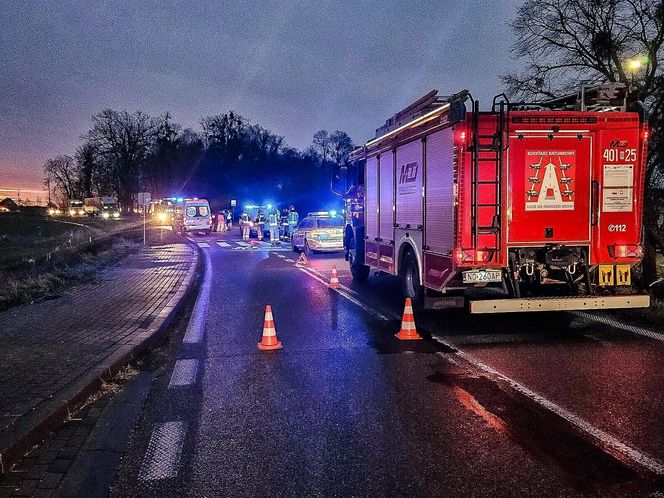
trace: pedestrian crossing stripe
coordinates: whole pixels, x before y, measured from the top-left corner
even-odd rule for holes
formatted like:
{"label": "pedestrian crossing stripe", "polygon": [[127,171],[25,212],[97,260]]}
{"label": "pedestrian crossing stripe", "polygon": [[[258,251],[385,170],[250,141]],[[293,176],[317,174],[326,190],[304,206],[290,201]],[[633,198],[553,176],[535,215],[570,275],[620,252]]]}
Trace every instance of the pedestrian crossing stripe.
{"label": "pedestrian crossing stripe", "polygon": [[199,242],[198,245],[199,247],[204,248],[209,248],[211,247],[209,243],[205,242]]}
{"label": "pedestrian crossing stripe", "polygon": [[229,243],[221,241],[218,241],[216,242],[219,247],[222,247],[227,248],[232,246]]}

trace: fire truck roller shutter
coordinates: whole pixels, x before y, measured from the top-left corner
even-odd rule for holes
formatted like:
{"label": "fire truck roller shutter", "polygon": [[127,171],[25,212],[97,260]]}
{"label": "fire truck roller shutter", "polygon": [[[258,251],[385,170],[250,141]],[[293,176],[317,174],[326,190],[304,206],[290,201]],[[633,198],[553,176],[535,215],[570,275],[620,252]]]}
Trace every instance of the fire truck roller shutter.
{"label": "fire truck roller shutter", "polygon": [[382,240],[382,244],[387,244],[394,239],[394,212],[393,208],[394,174],[394,154],[391,150],[381,153],[379,158],[380,176],[380,203],[379,236]]}
{"label": "fire truck roller shutter", "polygon": [[365,172],[366,176],[365,181],[366,196],[365,197],[366,201],[365,218],[365,235],[369,241],[373,242],[379,236],[378,229],[378,208],[379,204],[378,197],[378,161],[376,157],[369,157],[366,162]]}
{"label": "fire truck roller shutter", "polygon": [[396,155],[396,221],[400,228],[418,229],[422,224],[422,185],[423,169],[422,160],[423,156],[422,151],[423,143],[419,138],[411,142],[397,148]]}
{"label": "fire truck roller shutter", "polygon": [[425,244],[430,251],[440,254],[448,254],[454,247],[454,147],[454,136],[452,128],[448,128],[428,136],[426,146],[426,187],[425,197],[426,209],[425,232]]}

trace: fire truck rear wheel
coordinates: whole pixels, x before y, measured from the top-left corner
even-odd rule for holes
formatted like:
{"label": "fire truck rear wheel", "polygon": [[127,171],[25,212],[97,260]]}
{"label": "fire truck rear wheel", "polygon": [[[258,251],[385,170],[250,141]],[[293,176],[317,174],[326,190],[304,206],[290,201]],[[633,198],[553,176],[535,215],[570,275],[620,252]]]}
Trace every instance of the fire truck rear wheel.
{"label": "fire truck rear wheel", "polygon": [[411,298],[413,305],[417,307],[421,306],[423,302],[424,290],[421,283],[417,261],[412,251],[408,250],[405,254],[401,268],[402,290],[404,297]]}
{"label": "fire truck rear wheel", "polygon": [[363,282],[367,280],[370,274],[370,267],[365,265],[359,265],[350,263],[350,269],[352,276],[353,280],[359,282]]}

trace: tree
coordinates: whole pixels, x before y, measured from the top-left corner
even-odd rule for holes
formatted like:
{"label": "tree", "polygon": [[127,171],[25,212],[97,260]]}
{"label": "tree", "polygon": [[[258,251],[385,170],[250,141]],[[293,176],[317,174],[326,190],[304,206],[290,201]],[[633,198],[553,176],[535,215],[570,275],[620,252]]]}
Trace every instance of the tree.
{"label": "tree", "polygon": [[49,158],[44,165],[44,171],[46,178],[45,183],[54,189],[54,193],[60,204],[69,199],[77,198],[79,194],[78,185],[78,180],[76,164],[73,157],[66,155],[60,155],[53,158]]}
{"label": "tree", "polygon": [[75,154],[76,164],[76,172],[79,190],[81,191],[83,197],[91,197],[94,193],[101,194],[103,193],[96,190],[94,181],[97,172],[96,153],[93,145],[89,143],[84,143],[78,147]]}
{"label": "tree", "polygon": [[330,136],[327,130],[320,130],[313,134],[312,148],[317,154],[320,159],[320,166],[324,165],[327,160],[331,157],[332,151],[332,145],[330,140]]}
{"label": "tree", "polygon": [[128,212],[131,208],[135,194],[139,191],[141,170],[159,130],[159,122],[150,116],[139,111],[131,114],[126,111],[116,111],[109,108],[93,116],[93,128],[82,137],[94,147],[98,155],[105,159],[108,172],[112,180],[112,187],[122,209]]}
{"label": "tree", "polygon": [[656,279],[655,253],[652,246],[658,238],[653,218],[655,197],[654,192],[655,180],[664,173],[663,135],[664,131],[664,76],[661,69],[664,59],[664,12],[661,1],[645,0],[525,0],[511,24],[516,40],[512,50],[518,58],[526,61],[523,72],[506,74],[501,77],[510,94],[519,98],[549,98],[576,91],[581,84],[604,81],[620,82],[630,87],[632,99],[641,103],[650,113],[650,124],[654,137],[650,143],[649,158],[646,174],[646,251],[643,274],[646,285]]}
{"label": "tree", "polygon": [[345,132],[338,130],[331,134],[329,138],[331,151],[331,158],[337,166],[341,166],[347,163],[350,154],[353,148],[353,142],[349,135]]}

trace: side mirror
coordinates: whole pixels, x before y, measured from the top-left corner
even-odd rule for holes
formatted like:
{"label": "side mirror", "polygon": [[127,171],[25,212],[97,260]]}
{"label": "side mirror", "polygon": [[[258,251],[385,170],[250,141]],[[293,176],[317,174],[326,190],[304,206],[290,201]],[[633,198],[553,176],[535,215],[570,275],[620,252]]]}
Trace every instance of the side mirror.
{"label": "side mirror", "polygon": [[331,191],[338,196],[342,196],[346,193],[347,189],[347,184],[348,168],[346,165],[338,166],[336,165],[332,167],[331,174]]}

